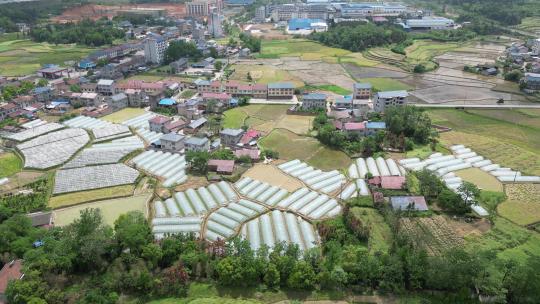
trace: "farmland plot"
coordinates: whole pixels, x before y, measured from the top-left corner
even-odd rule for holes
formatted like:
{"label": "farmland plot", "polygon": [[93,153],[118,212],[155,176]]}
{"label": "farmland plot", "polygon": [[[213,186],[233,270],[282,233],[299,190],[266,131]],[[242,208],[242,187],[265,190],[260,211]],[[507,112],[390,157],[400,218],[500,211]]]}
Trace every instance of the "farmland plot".
{"label": "farmland plot", "polygon": [[400,230],[407,234],[416,244],[418,246],[426,249],[429,254],[433,255],[437,255],[455,247],[464,246],[464,240],[456,234],[456,233],[443,216],[435,216],[430,218],[402,218],[400,221]]}
{"label": "farmland plot", "polygon": [[110,165],[92,166],[79,168],[60,170],[56,171],[55,184],[53,192],[55,194],[103,188],[121,185],[132,184],[135,182],[139,175],[138,171],[123,164],[112,164]]}
{"label": "farmland plot", "polygon": [[70,129],[62,130],[47,134],[36,138],[18,145],[17,148],[23,155],[25,159],[25,168],[30,168],[45,169],[60,165],[66,161],[80,149],[89,142],[90,138],[85,130],[78,129]]}
{"label": "farmland plot", "polygon": [[122,122],[123,125],[134,128],[143,128],[148,129],[149,125],[148,121],[154,117],[158,115],[156,114],[151,112],[147,112],[145,113],[140,115]]}
{"label": "farmland plot", "polygon": [[500,215],[519,225],[529,225],[540,221],[540,184],[507,184],[505,188],[508,199],[499,205],[497,209]]}
{"label": "farmland plot", "polygon": [[20,142],[24,141],[40,136],[44,134],[64,128],[64,126],[60,124],[56,123],[49,123],[41,125],[19,132],[5,137],[7,138],[16,141]]}

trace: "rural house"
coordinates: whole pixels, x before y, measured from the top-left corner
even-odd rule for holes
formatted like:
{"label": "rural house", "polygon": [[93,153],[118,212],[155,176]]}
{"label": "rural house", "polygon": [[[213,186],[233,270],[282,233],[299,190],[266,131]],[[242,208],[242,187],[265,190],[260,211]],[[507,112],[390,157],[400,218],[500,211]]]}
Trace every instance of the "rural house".
{"label": "rural house", "polygon": [[221,131],[220,134],[221,143],[226,146],[234,146],[239,142],[245,132],[241,129],[232,129],[228,128]]}
{"label": "rural house", "polygon": [[210,147],[210,143],[208,139],[209,138],[203,137],[204,138],[195,137],[191,137],[184,141],[184,143],[186,152],[191,151],[200,152],[209,151]]}
{"label": "rural house", "polygon": [[325,109],[326,107],[327,94],[317,93],[310,93],[308,94],[304,94],[302,97],[302,109],[305,110]]}
{"label": "rural house", "polygon": [[404,106],[407,102],[408,95],[407,91],[402,90],[400,91],[391,91],[379,92],[375,94],[374,101],[374,111],[380,113],[385,111],[386,107],[395,106]]}
{"label": "rural house", "polygon": [[184,143],[185,137],[182,135],[174,133],[170,133],[166,134],[160,138],[161,149],[164,151],[169,152],[178,152],[184,149]]}

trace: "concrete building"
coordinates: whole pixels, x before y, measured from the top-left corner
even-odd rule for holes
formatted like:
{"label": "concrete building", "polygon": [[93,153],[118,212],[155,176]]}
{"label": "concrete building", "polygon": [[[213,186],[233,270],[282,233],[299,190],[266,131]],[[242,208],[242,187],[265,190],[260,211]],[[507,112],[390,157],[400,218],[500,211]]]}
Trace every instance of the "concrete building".
{"label": "concrete building", "polygon": [[211,171],[215,172],[219,174],[230,175],[233,173],[234,169],[235,161],[233,160],[226,160],[210,159],[208,162],[208,170]]}
{"label": "concrete building", "polygon": [[144,41],[144,47],[145,61],[149,63],[156,64],[160,64],[164,61],[164,57],[167,46],[167,41],[162,37],[160,35],[152,34]]}
{"label": "concrete building", "polygon": [[356,3],[336,4],[336,8],[339,12],[340,18],[352,18],[379,17],[397,17],[401,15],[406,13],[407,9],[406,6],[399,4],[383,3],[381,4],[373,2],[374,3]]}
{"label": "concrete building", "polygon": [[106,79],[100,79],[97,83],[96,91],[100,94],[103,95],[107,96],[111,96],[115,94],[115,85],[114,80]]}
{"label": "concrete building", "polygon": [[372,89],[372,85],[369,83],[355,83],[353,86],[353,99],[369,99],[371,96]]}
{"label": "concrete building", "polygon": [[532,54],[533,55],[537,56],[540,55],[540,39],[534,39],[531,46]]}
{"label": "concrete building", "polygon": [[212,10],[209,17],[208,24],[209,34],[214,38],[220,38],[224,36],[222,24],[224,19],[224,17],[219,11],[217,8],[212,8]]}
{"label": "concrete building", "polygon": [[164,127],[164,125],[172,120],[171,118],[163,116],[155,116],[155,117],[149,120],[149,130],[158,133],[162,133],[162,131]]}
{"label": "concrete building", "polygon": [[145,95],[143,91],[139,89],[126,89],[124,93],[125,93],[128,98],[128,106],[131,107],[142,107],[145,103]]}
{"label": "concrete building", "polygon": [[525,73],[523,80],[526,86],[525,89],[526,92],[533,92],[540,91],[540,74],[534,73]]}
{"label": "concrete building", "polygon": [[184,141],[184,143],[186,152],[192,151],[199,152],[209,151],[210,147],[210,141],[205,137],[201,138],[197,137],[191,137]]}
{"label": "concrete building", "polygon": [[112,96],[108,99],[108,104],[112,109],[112,111],[117,111],[121,109],[126,108],[128,105],[128,99],[127,95],[123,93],[119,93]]}
{"label": "concrete building", "polygon": [[265,6],[261,6],[257,8],[255,12],[255,16],[254,21],[257,22],[261,23],[265,22],[266,18],[266,8]]}
{"label": "concrete building", "polygon": [[322,19],[297,18],[293,18],[288,21],[287,32],[288,34],[297,35],[308,35],[314,32],[324,32],[328,30],[328,24]]}
{"label": "concrete building", "polygon": [[183,71],[188,68],[188,59],[186,58],[180,58],[180,59],[169,64],[171,71],[174,74],[176,74]]}
{"label": "concrete building", "polygon": [[320,93],[311,93],[309,94],[304,94],[302,97],[302,109],[305,110],[326,109],[326,105],[327,95]]}
{"label": "concrete building", "polygon": [[234,146],[239,142],[245,132],[241,129],[225,129],[220,132],[220,135],[221,143],[226,146]]}
{"label": "concrete building", "polygon": [[268,85],[268,89],[267,98],[270,99],[290,99],[294,96],[294,92],[295,88],[294,84],[287,82],[283,82],[279,83],[269,83]]}
{"label": "concrete building", "polygon": [[187,15],[193,17],[201,17],[208,16],[211,4],[210,1],[202,0],[194,0],[196,1],[187,2],[186,5]]}
{"label": "concrete building", "polygon": [[453,29],[455,26],[454,20],[442,17],[425,17],[420,19],[409,19],[405,21],[406,22],[400,25],[406,30],[442,30]]}
{"label": "concrete building", "polygon": [[374,111],[379,113],[384,112],[387,107],[392,106],[404,106],[407,102],[408,95],[407,91],[402,90],[400,91],[393,91],[379,92],[375,94],[374,99]]}
{"label": "concrete building", "polygon": [[161,149],[164,151],[171,152],[178,152],[184,149],[184,146],[185,136],[179,134],[173,133],[168,133],[160,138]]}

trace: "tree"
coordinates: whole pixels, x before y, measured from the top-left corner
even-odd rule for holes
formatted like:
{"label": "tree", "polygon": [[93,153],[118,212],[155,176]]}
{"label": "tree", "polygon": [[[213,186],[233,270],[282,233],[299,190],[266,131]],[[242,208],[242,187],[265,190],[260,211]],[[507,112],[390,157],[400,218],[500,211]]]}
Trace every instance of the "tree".
{"label": "tree", "polygon": [[137,211],[130,211],[129,213],[123,214],[115,221],[114,225],[115,237],[120,250],[129,249],[133,253],[138,254],[142,252],[143,247],[150,243],[152,241],[153,237],[149,224],[142,213]]}
{"label": "tree", "polygon": [[165,63],[170,63],[184,57],[190,58],[194,60],[198,60],[202,57],[202,53],[198,50],[196,45],[191,42],[187,42],[181,40],[177,41],[174,41],[170,43],[165,53]]}
{"label": "tree", "polygon": [[279,288],[280,284],[280,275],[278,271],[276,266],[272,263],[268,263],[264,273],[264,277],[263,280],[266,285],[267,286],[271,289],[275,289]]}
{"label": "tree", "polygon": [[480,191],[478,187],[474,184],[469,182],[464,182],[458,187],[457,191],[461,194],[461,196],[466,204],[470,206],[471,205],[476,203],[480,195]]}
{"label": "tree", "polygon": [[253,80],[250,72],[248,72],[247,75],[247,80],[248,82],[252,82]]}
{"label": "tree", "polygon": [[223,65],[222,61],[216,61],[214,64],[214,69],[218,71],[222,71],[221,70],[223,66]]}
{"label": "tree", "polygon": [[197,174],[204,175],[206,174],[208,169],[207,166],[208,161],[210,158],[210,156],[208,152],[189,151],[186,155],[186,159],[190,166],[190,170],[195,173]]}
{"label": "tree", "polygon": [[519,82],[522,77],[523,79],[523,73],[519,70],[516,69],[506,73],[504,76],[504,79],[508,81],[517,82]]}
{"label": "tree", "polygon": [[444,187],[442,183],[435,173],[426,169],[419,171],[413,173],[417,178],[419,182],[419,186],[420,194],[424,196],[433,198],[438,196],[441,191],[442,191]]}
{"label": "tree", "polygon": [[459,214],[464,214],[470,211],[470,205],[466,203],[460,195],[448,189],[443,189],[439,195],[438,200],[438,205],[442,208],[451,212]]}
{"label": "tree", "polygon": [[215,47],[210,47],[209,50],[209,56],[215,59],[216,58],[220,57],[219,56],[218,52]]}
{"label": "tree", "polygon": [[316,282],[316,276],[314,271],[311,265],[304,261],[298,261],[295,265],[287,281],[288,287],[295,289],[302,289],[307,290],[312,289]]}
{"label": "tree", "polygon": [[45,79],[42,78],[38,80],[38,84],[36,84],[40,87],[44,87],[48,85],[48,81]]}
{"label": "tree", "polygon": [[422,73],[426,72],[426,67],[422,64],[419,64],[415,65],[415,66],[413,70],[414,73]]}

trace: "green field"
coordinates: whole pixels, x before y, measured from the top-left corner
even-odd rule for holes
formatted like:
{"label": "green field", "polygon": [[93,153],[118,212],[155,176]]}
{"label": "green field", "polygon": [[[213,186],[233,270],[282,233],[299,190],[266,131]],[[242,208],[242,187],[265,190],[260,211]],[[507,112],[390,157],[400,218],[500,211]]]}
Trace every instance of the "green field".
{"label": "green field", "polygon": [[281,129],[275,129],[258,143],[265,149],[271,149],[280,152],[280,158],[286,160],[299,159],[304,161],[311,165],[323,170],[342,169],[347,167],[350,163],[350,159],[347,155],[340,151],[330,149],[324,146],[316,139],[311,137],[301,136],[287,130]]}
{"label": "green field", "polygon": [[405,90],[409,90],[414,89],[411,87],[403,83],[398,80],[390,78],[363,78],[358,80],[362,82],[366,82],[370,83],[373,87],[374,91],[384,91]]}
{"label": "green field", "polygon": [[145,110],[140,108],[125,108],[123,109],[105,116],[101,117],[101,119],[111,122],[116,123],[121,123],[132,118],[139,116],[145,113]]}
{"label": "green field", "polygon": [[436,64],[432,61],[434,57],[441,55],[447,52],[455,49],[461,46],[456,43],[438,42],[427,40],[415,40],[412,45],[406,48],[406,55],[408,63],[412,66],[419,64],[423,64],[428,70],[436,69]]}
{"label": "green field", "polygon": [[368,247],[371,253],[381,252],[388,252],[392,243],[392,233],[389,226],[385,221],[381,214],[375,209],[371,208],[363,208],[355,207],[350,210],[355,217],[361,220],[362,223],[370,228],[369,238],[368,243]]}
{"label": "green field", "polygon": [[54,209],[69,206],[80,204],[86,202],[105,199],[109,198],[113,198],[127,196],[132,195],[135,188],[135,185],[121,185],[123,186],[118,186],[100,189],[91,190],[57,195],[51,198],[48,205],[49,207]]}
{"label": "green field", "polygon": [[62,64],[67,61],[77,61],[85,57],[95,49],[83,47],[75,45],[53,45],[46,43],[38,43],[28,40],[11,40],[14,35],[9,35],[0,42],[0,74],[7,76],[20,76],[35,73],[44,64]]}
{"label": "green field", "polygon": [[540,31],[540,17],[534,16],[536,17],[527,17],[523,18],[521,24],[516,26],[517,30],[518,29],[535,33]]}
{"label": "green field", "polygon": [[226,128],[241,128],[244,124],[245,119],[248,117],[247,113],[244,111],[242,107],[237,107],[239,108],[234,108],[226,111],[224,114],[223,123],[223,127]]}
{"label": "green field", "polygon": [[453,128],[453,132],[441,133],[441,141],[444,145],[461,144],[469,146],[477,153],[505,167],[510,167],[529,174],[540,174],[540,136],[538,136],[540,129],[531,125],[531,123],[519,122],[523,124],[508,122],[516,115],[525,115],[512,111],[500,110],[497,117],[489,117],[494,113],[477,111],[473,112],[449,109],[440,110],[430,109],[428,112],[434,123]]}
{"label": "green field", "polygon": [[318,90],[332,92],[339,95],[348,95],[352,93],[353,92],[349,90],[336,85],[331,85],[327,84],[329,85],[308,85],[303,88],[306,90]]}
{"label": "green field", "polygon": [[152,194],[146,193],[140,195],[122,198],[98,201],[65,208],[54,211],[54,220],[56,226],[64,226],[69,224],[79,217],[81,211],[87,208],[97,208],[101,209],[106,224],[113,225],[115,220],[122,214],[132,211],[140,211],[146,214],[146,203],[150,198]]}
{"label": "green field", "polygon": [[528,225],[540,222],[540,184],[510,184],[505,186],[506,190],[507,200],[500,204],[498,206],[497,210],[500,215],[517,224],[522,225]]}
{"label": "green field", "polygon": [[288,40],[264,40],[262,43],[261,51],[258,58],[268,58],[291,57],[299,57],[303,60],[327,60],[337,62],[337,58],[352,53],[349,51],[336,48],[327,47],[316,42],[299,39],[292,39]]}
{"label": "green field", "polygon": [[283,82],[285,81],[292,82],[298,87],[304,86],[304,84],[300,79],[293,76],[287,71],[285,70],[278,69],[270,65],[252,65],[238,64],[232,65],[229,69],[234,71],[231,75],[229,79],[234,80],[245,82],[250,82],[248,78],[248,72],[254,82],[266,84],[273,82]]}
{"label": "green field", "polygon": [[12,175],[21,171],[23,166],[23,163],[21,159],[14,153],[5,153],[0,155],[0,178],[8,177]]}

